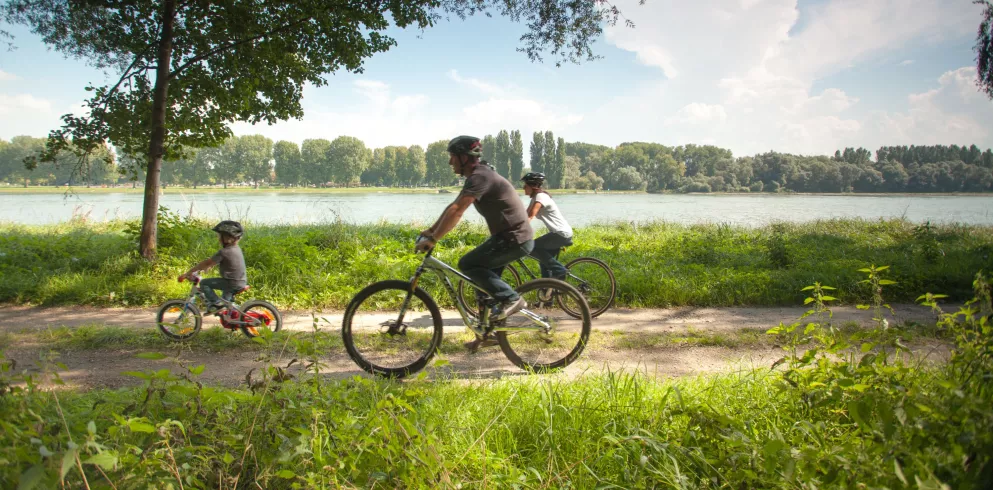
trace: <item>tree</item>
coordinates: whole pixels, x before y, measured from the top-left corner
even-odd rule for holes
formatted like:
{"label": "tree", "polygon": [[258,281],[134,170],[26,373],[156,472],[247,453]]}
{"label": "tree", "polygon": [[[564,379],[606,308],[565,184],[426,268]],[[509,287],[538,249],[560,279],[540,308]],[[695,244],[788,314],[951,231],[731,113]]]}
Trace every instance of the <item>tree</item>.
{"label": "tree", "polygon": [[210,183],[211,176],[215,174],[215,169],[219,165],[222,157],[220,148],[214,147],[200,148],[197,152],[193,163],[194,175],[193,180],[195,188],[198,183]]}
{"label": "tree", "polygon": [[545,154],[541,156],[541,162],[545,169],[545,176],[548,177],[548,185],[551,187],[558,187],[559,178],[555,173],[558,169],[555,164],[555,135],[550,131],[545,131]]}
{"label": "tree", "polygon": [[480,142],[482,146],[482,152],[481,159],[486,162],[494,166],[496,151],[496,143],[495,138],[491,135],[485,135]]}
{"label": "tree", "polygon": [[214,172],[216,179],[222,183],[224,188],[227,188],[228,183],[242,181],[244,173],[242,163],[238,158],[238,137],[231,137],[224,142],[220,149],[218,158],[214,165]]}
{"label": "tree", "polygon": [[293,142],[282,140],[274,144],[273,153],[275,164],[276,181],[286,186],[294,186],[299,185],[302,181],[302,173],[303,169],[301,151],[299,146]]}
{"label": "tree", "polygon": [[592,171],[588,171],[585,175],[576,180],[576,189],[587,189],[596,191],[602,189],[604,183],[604,179],[596,175],[596,173]]}
{"label": "tree", "polygon": [[984,6],[983,17],[978,30],[976,44],[974,48],[977,54],[977,85],[993,100],[993,3],[989,0],[974,0],[974,4]]}
{"label": "tree", "polygon": [[564,155],[564,168],[563,179],[564,183],[563,188],[578,188],[578,180],[582,178],[580,172],[580,160],[578,157],[571,155]]}
{"label": "tree", "polygon": [[326,151],[326,159],[331,169],[330,180],[338,184],[348,186],[358,181],[363,171],[367,168],[371,156],[369,151],[361,140],[355,137],[347,136],[340,136],[331,142]]}
{"label": "tree", "polygon": [[611,186],[612,189],[621,190],[639,190],[645,188],[645,183],[641,174],[632,166],[618,168],[612,176],[613,182]]}
{"label": "tree", "polygon": [[439,140],[428,145],[425,157],[426,161],[426,172],[425,179],[428,184],[433,185],[442,186],[450,183],[453,179],[453,174],[448,164],[449,160],[449,155],[447,151],[448,140]]}
{"label": "tree", "polygon": [[549,182],[549,186],[553,188],[566,188],[565,173],[565,150],[564,139],[560,137],[557,141],[553,158],[550,161],[546,162],[547,174]]}
{"label": "tree", "polygon": [[506,178],[510,178],[511,154],[511,146],[509,134],[506,130],[500,130],[495,140],[494,159],[492,163],[499,174]]}
{"label": "tree", "polygon": [[510,156],[511,164],[511,169],[510,178],[512,182],[517,182],[522,176],[524,158],[523,153],[523,143],[521,134],[519,130],[512,131],[510,136],[511,142]]}
{"label": "tree", "polygon": [[426,157],[423,148],[418,145],[412,145],[407,150],[406,158],[407,164],[407,183],[412,186],[416,186],[423,182],[426,172]]}
{"label": "tree", "polygon": [[[397,44],[394,39],[382,33],[393,26],[426,28],[437,24],[446,13],[462,18],[494,9],[501,15],[527,23],[528,30],[521,38],[521,50],[533,61],[542,61],[542,54],[549,49],[557,64],[595,58],[591,45],[602,34],[603,23],[614,24],[621,13],[609,3],[554,0],[539,2],[506,2],[494,0],[399,0],[388,2],[351,2],[331,7],[321,0],[189,1],[171,0],[97,1],[45,0],[11,0],[2,7],[5,21],[25,25],[65,55],[85,59],[97,68],[117,71],[120,77],[113,86],[88,87],[95,94],[86,103],[89,112],[86,116],[63,115],[63,127],[52,132],[39,160],[55,162],[58,153],[70,151],[81,158],[107,141],[127,155],[147,155],[142,227],[139,242],[140,255],[150,260],[156,256],[158,192],[162,159],[176,159],[184,146],[197,147],[216,145],[232,134],[226,124],[236,121],[273,122],[303,115],[300,103],[304,84],[325,85],[324,75],[341,69],[361,73],[364,60]],[[25,163],[36,166],[37,159]]]}
{"label": "tree", "polygon": [[238,138],[235,156],[244,170],[245,178],[252,182],[257,189],[259,184],[271,180],[273,168],[273,144],[271,140],[262,135],[249,135]]}
{"label": "tree", "polygon": [[533,132],[533,140],[530,146],[530,172],[544,172],[544,167],[543,162],[545,151],[544,149],[545,145],[544,133],[540,132]]}
{"label": "tree", "polygon": [[301,155],[304,180],[321,187],[332,179],[330,166],[327,159],[327,151],[331,144],[330,140],[323,139],[307,139],[303,140],[301,148]]}

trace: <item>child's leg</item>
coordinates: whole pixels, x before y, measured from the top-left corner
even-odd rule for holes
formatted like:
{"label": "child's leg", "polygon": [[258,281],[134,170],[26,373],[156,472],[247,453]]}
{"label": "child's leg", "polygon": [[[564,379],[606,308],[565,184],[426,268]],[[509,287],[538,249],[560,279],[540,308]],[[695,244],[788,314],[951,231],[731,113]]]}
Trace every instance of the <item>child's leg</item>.
{"label": "child's leg", "polygon": [[219,302],[219,298],[214,289],[225,291],[228,285],[228,281],[223,278],[209,278],[201,280],[200,287],[203,292],[206,299],[209,304],[215,304]]}

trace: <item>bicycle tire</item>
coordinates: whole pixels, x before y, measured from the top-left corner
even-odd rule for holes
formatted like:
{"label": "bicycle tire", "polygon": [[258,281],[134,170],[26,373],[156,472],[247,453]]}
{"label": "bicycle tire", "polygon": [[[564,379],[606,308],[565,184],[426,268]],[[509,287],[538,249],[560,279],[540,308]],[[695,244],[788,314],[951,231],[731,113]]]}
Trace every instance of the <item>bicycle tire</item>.
{"label": "bicycle tire", "polygon": [[[456,296],[456,300],[466,312],[468,317],[474,320],[478,318],[478,305],[475,305],[475,291],[472,287],[468,286],[464,280],[459,279],[455,287]],[[513,264],[508,264],[505,268],[504,274],[508,272],[513,276],[514,281],[511,287],[516,288],[522,284],[520,274]],[[470,306],[466,299],[466,294],[472,294],[474,306]]]}
{"label": "bicycle tire", "polygon": [[368,286],[357,293],[348,304],[342,320],[342,339],[349,357],[362,369],[368,373],[382,377],[398,379],[408,376],[423,369],[436,353],[442,341],[443,329],[442,317],[436,303],[428,293],[419,287],[413,291],[414,296],[423,302],[431,314],[434,332],[429,347],[420,358],[405,366],[394,368],[379,366],[365,359],[359,352],[354,343],[352,328],[352,322],[357,309],[362,303],[372,295],[379,292],[392,289],[409,293],[411,284],[407,281],[395,280],[387,280],[378,282]]}
{"label": "bicycle tire", "polygon": [[[175,341],[182,341],[190,339],[199,333],[202,327],[203,319],[201,312],[195,304],[186,302],[188,300],[176,299],[172,299],[165,302],[161,305],[156,315],[156,323],[159,331],[169,339]],[[168,330],[163,324],[163,318],[168,309],[174,306],[180,306],[184,309],[189,311],[194,317],[194,323],[193,330],[187,334],[177,335]]]}
{"label": "bicycle tire", "polygon": [[532,291],[546,289],[558,289],[560,295],[568,294],[573,297],[579,302],[581,311],[578,319],[582,320],[582,327],[577,344],[570,352],[560,359],[552,362],[542,363],[529,362],[522,359],[520,355],[513,348],[508,339],[510,332],[497,330],[495,334],[501,349],[510,362],[524,370],[539,373],[544,373],[554,369],[563,368],[575,361],[584,350],[588,342],[591,331],[592,317],[584,296],[573,286],[563,281],[549,278],[543,278],[530,281],[515,289],[522,295]]}
{"label": "bicycle tire", "polygon": [[[609,309],[615,301],[617,292],[616,280],[612,270],[606,263],[601,260],[591,257],[579,257],[569,262],[566,266],[567,270],[571,269],[574,265],[582,263],[591,263],[603,269],[609,278],[610,282],[610,293],[605,304],[601,306],[590,305],[592,318],[596,318]],[[560,307],[575,318],[579,319],[580,312],[572,310],[568,305],[560,303]],[[581,293],[583,288],[577,287]],[[567,276],[567,283],[569,278]],[[587,301],[589,304],[589,297]]]}
{"label": "bicycle tire", "polygon": [[[282,319],[281,314],[275,306],[269,302],[262,300],[251,300],[239,306],[239,308],[243,314],[248,312],[252,308],[256,306],[261,306],[269,310],[273,315],[273,320],[275,324],[275,327],[272,326],[272,321],[269,325],[270,330],[274,333],[278,332],[282,326]],[[248,325],[241,325],[240,328],[244,335],[249,338],[253,338],[259,336],[258,334],[251,331],[252,327]]]}

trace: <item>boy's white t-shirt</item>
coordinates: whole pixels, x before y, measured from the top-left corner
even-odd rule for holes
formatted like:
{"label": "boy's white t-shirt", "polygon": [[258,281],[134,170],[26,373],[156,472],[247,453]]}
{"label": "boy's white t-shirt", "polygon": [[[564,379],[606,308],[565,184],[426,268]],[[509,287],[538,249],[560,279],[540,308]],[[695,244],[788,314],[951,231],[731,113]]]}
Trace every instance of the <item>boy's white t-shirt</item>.
{"label": "boy's white t-shirt", "polygon": [[558,234],[566,238],[572,238],[573,231],[556,204],[548,194],[543,192],[538,192],[533,199],[542,205],[536,216],[545,226],[550,232]]}

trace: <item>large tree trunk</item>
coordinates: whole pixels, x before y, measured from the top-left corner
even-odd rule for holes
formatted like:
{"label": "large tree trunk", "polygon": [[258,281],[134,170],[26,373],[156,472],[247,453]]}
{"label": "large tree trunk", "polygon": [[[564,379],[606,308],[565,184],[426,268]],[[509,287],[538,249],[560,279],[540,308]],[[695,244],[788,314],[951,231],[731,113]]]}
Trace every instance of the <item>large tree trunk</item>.
{"label": "large tree trunk", "polygon": [[176,0],[165,0],[163,4],[162,29],[158,48],[156,78],[153,94],[153,109],[151,123],[151,135],[148,165],[144,190],[144,202],[141,233],[139,243],[140,254],[146,259],[151,260],[155,258],[157,242],[157,216],[159,192],[159,182],[164,150],[166,131],[165,125],[174,23],[176,12]]}

